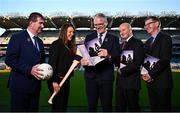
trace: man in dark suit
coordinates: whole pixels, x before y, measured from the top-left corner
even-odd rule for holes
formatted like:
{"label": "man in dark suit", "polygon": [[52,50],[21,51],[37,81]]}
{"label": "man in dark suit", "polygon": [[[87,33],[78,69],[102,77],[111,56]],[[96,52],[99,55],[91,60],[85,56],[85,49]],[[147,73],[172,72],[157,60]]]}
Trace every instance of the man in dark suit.
{"label": "man in dark suit", "polygon": [[155,112],[162,111],[171,111],[171,102],[172,82],[172,74],[170,66],[170,62],[172,53],[172,40],[170,36],[160,31],[160,21],[157,17],[153,16],[149,17],[148,16],[145,20],[145,29],[146,29],[148,34],[150,34],[151,38],[148,39],[145,45],[145,53],[148,55],[158,58],[159,60],[154,66],[146,75],[145,73],[142,77],[144,81],[145,80],[147,84],[149,97],[151,108],[152,111],[157,111]]}
{"label": "man in dark suit", "polygon": [[114,71],[114,65],[110,57],[119,56],[119,47],[120,49],[119,41],[118,37],[111,35],[106,29],[107,23],[108,25],[107,19],[105,15],[101,13],[99,13],[95,15],[94,20],[94,25],[96,29],[96,32],[86,36],[85,42],[85,45],[90,41],[96,38],[97,38],[102,41],[99,43],[101,44],[102,43],[101,47],[99,50],[97,55],[100,57],[102,57],[106,59],[102,61],[94,66],[88,66],[88,62],[84,59],[84,61],[82,58],[81,63],[82,65],[86,65],[85,68],[85,72],[86,92],[88,103],[88,111],[97,111],[97,108],[99,97],[101,102],[103,112],[104,111],[112,111],[112,99],[113,91]]}
{"label": "man in dark suit", "polygon": [[37,68],[39,64],[44,62],[45,59],[43,43],[42,40],[37,37],[37,35],[41,32],[44,27],[44,18],[40,13],[34,12],[30,14],[28,21],[28,26],[26,30],[20,32],[13,35],[12,36],[9,43],[7,48],[7,52],[5,62],[11,69],[9,81],[10,94],[11,98],[11,111],[21,112],[34,111],[38,111],[39,103],[39,97],[41,86],[41,76],[42,76],[39,71],[41,71],[41,70]]}
{"label": "man in dark suit", "polygon": [[[119,64],[120,64],[118,71],[117,81],[116,86],[116,111],[121,112],[126,112],[128,107],[128,111],[136,111],[136,112],[140,111],[139,102],[139,93],[141,86],[140,82],[141,78],[140,71],[140,67],[144,59],[144,51],[143,44],[140,40],[136,39],[135,38],[133,35],[131,25],[128,23],[122,23],[119,27],[120,35],[122,39],[122,43],[123,42],[121,46],[122,53],[125,53],[126,55],[127,61],[129,56],[131,57],[131,61],[128,61],[125,65],[127,66],[121,66],[123,62],[121,60]],[[130,55],[128,52],[128,51],[131,53]]]}

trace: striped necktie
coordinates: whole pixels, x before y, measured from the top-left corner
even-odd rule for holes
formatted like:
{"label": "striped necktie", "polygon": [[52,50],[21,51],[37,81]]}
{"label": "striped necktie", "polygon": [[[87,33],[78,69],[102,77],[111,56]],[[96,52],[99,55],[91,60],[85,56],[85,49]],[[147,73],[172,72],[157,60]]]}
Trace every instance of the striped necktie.
{"label": "striped necktie", "polygon": [[127,42],[128,41],[125,41],[123,42],[121,48],[122,46],[122,50],[124,50],[126,48]]}
{"label": "striped necktie", "polygon": [[102,39],[103,33],[100,33],[99,36],[99,41],[102,46]]}

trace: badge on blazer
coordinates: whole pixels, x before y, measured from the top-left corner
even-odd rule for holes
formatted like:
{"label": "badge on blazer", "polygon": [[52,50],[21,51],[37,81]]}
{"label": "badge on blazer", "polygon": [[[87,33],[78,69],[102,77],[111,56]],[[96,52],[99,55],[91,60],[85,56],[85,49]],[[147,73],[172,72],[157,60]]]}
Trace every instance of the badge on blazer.
{"label": "badge on blazer", "polygon": [[27,38],[27,41],[30,42],[31,41],[30,38]]}

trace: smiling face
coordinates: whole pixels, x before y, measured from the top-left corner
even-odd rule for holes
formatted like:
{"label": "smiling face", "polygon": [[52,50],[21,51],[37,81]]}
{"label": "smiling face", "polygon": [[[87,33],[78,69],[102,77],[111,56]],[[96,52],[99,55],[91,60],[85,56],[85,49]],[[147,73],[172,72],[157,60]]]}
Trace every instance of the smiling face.
{"label": "smiling face", "polygon": [[145,21],[145,25],[144,28],[146,29],[147,33],[151,34],[151,35],[159,30],[159,25],[160,23],[159,22],[152,19],[149,19]]}
{"label": "smiling face", "polygon": [[132,29],[130,25],[131,24],[125,23],[124,23],[120,25],[119,28],[120,35],[122,39],[126,39],[130,37],[132,34]]}
{"label": "smiling face", "polygon": [[75,32],[73,27],[69,26],[71,27],[68,27],[67,32],[67,40],[70,41],[71,41],[74,35],[74,31]]}
{"label": "smiling face", "polygon": [[36,35],[42,32],[42,31],[44,27],[44,20],[42,19],[43,18],[37,17],[36,21],[30,21],[29,28],[31,32],[35,35]]}
{"label": "smiling face", "polygon": [[97,17],[94,18],[94,25],[96,29],[97,32],[100,33],[107,31],[106,30],[107,22],[105,18],[97,16]]}

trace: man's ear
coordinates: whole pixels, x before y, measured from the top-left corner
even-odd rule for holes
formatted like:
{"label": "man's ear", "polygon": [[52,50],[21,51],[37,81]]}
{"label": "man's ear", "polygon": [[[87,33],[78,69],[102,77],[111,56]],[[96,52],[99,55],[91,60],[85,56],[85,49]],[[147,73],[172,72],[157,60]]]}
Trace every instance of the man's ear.
{"label": "man's ear", "polygon": [[103,24],[107,27],[108,23],[107,21],[106,23]]}
{"label": "man's ear", "polygon": [[157,25],[155,26],[160,27],[161,26],[159,22],[158,21],[154,23]]}

